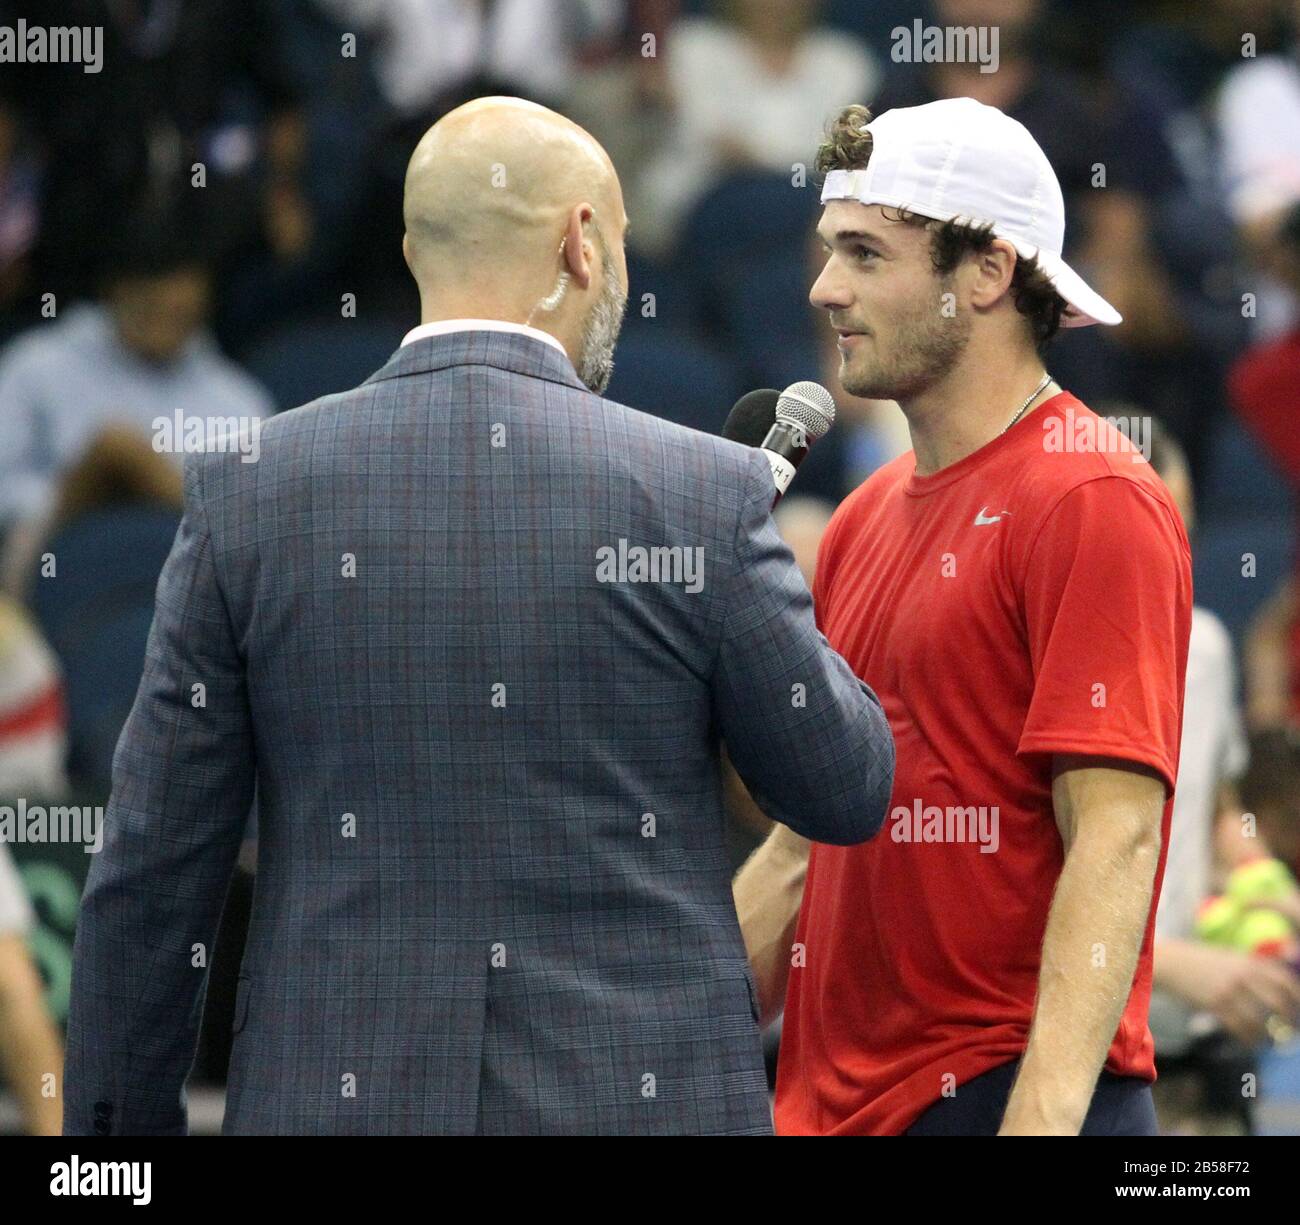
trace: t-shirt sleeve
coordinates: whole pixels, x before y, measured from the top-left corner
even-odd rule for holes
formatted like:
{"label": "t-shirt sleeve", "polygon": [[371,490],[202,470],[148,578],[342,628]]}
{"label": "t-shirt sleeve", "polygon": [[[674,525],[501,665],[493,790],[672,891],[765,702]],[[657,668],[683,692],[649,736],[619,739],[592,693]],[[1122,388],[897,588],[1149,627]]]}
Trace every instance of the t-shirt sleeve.
{"label": "t-shirt sleeve", "polygon": [[1171,792],[1176,778],[1192,600],[1190,558],[1185,533],[1175,510],[1158,492],[1124,476],[1104,476],[1084,483],[1063,496],[1046,516],[1031,544],[1024,571],[1023,609],[1034,674],[1034,689],[1018,752],[1106,756],[1140,763],[1159,771]]}

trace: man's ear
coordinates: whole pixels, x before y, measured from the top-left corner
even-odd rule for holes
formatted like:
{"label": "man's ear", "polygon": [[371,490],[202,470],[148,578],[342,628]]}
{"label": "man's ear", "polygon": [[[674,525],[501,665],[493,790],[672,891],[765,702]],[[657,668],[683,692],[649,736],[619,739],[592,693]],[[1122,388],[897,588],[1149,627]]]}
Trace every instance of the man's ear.
{"label": "man's ear", "polygon": [[976,275],[972,293],[972,303],[978,307],[990,307],[1009,291],[1017,262],[1017,254],[1013,245],[1008,240],[997,238],[988,249],[977,256]]}
{"label": "man's ear", "polygon": [[590,204],[585,202],[575,206],[569,215],[563,247],[566,266],[573,280],[584,291],[590,286],[592,274],[592,262],[594,258],[594,247],[586,235],[585,225],[593,218],[594,210]]}

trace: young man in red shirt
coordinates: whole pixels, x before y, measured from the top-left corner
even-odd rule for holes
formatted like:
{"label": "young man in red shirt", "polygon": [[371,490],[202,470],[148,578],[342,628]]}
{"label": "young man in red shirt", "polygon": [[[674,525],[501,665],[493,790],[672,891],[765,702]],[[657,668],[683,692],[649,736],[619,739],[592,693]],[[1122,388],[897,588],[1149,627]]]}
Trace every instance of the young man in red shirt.
{"label": "young man in red shirt", "polygon": [[889,818],[875,840],[851,849],[808,844],[778,829],[736,880],[737,906],[767,1013],[786,1003],[775,1108],[779,1133],[888,1134],[1154,1134],[1153,1047],[1147,1024],[1153,926],[1177,765],[1191,608],[1189,545],[1176,507],[1140,452],[1047,375],[1040,352],[1060,324],[1120,323],[1119,315],[1061,260],[1064,220],[1061,190],[1045,155],[1022,124],[969,99],[949,99],[880,116],[852,106],[834,123],[820,152],[827,262],[810,295],[839,334],[842,385],[854,395],[897,400],[908,419],[914,450],[875,473],[838,508],[821,545],[814,588],[818,621],[830,642],[881,697],[897,743],[897,771]]}

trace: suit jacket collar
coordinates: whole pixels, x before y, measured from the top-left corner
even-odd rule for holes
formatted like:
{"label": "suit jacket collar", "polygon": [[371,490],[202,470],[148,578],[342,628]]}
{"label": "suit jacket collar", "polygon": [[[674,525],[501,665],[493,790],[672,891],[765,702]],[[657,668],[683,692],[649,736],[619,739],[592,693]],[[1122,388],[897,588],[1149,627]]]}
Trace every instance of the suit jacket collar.
{"label": "suit jacket collar", "polygon": [[403,377],[423,374],[456,366],[483,365],[587,391],[566,354],[556,347],[524,334],[489,330],[462,330],[415,340],[400,347],[383,367],[366,380],[367,384]]}

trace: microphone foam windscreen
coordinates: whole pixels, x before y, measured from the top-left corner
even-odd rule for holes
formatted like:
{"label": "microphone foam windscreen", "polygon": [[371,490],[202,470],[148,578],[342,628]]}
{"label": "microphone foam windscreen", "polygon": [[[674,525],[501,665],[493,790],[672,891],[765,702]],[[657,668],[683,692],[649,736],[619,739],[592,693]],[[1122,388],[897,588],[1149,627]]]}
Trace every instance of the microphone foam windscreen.
{"label": "microphone foam windscreen", "polygon": [[722,437],[750,446],[760,446],[776,420],[776,409],[781,393],[774,389],[758,389],[748,393],[738,400],[731,411],[722,430]]}

